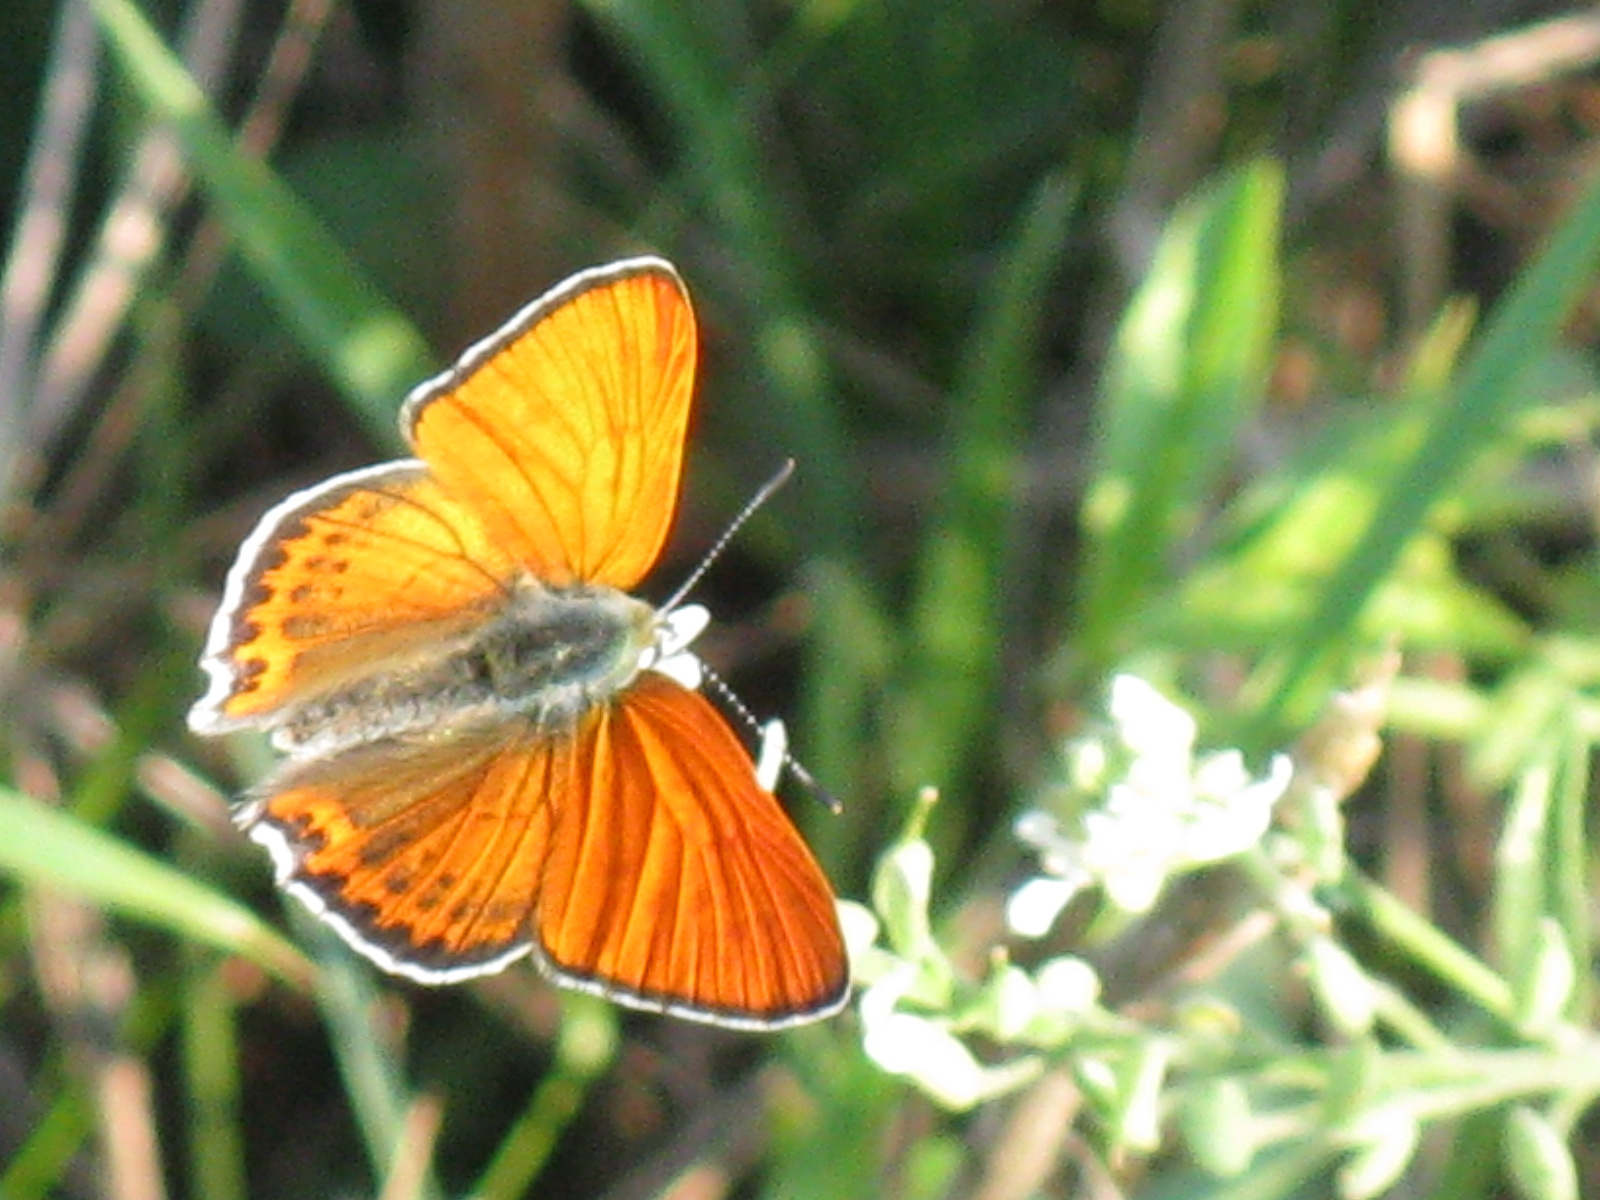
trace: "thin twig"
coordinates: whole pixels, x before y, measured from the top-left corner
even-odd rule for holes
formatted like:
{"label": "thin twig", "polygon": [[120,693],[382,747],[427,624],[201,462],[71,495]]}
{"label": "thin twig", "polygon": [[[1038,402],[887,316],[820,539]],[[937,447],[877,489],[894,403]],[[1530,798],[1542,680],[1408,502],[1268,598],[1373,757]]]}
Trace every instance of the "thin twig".
{"label": "thin twig", "polygon": [[[175,135],[169,128],[153,128],[140,137],[125,184],[102,220],[93,257],[79,279],[41,365],[27,432],[31,443],[43,447],[52,442],[78,408],[126,315],[141,280],[164,246],[166,217],[187,195],[188,179]],[[236,39],[243,0],[201,0],[191,12],[182,37],[182,58],[202,89],[214,93]]]}
{"label": "thin twig", "polygon": [[20,440],[32,401],[36,336],[56,278],[72,199],[78,179],[79,150],[94,102],[98,43],[94,19],[85,0],[67,0],[63,3],[44,82],[42,105],[22,183],[20,209],[0,286],[0,501],[6,496],[24,446]]}
{"label": "thin twig", "polygon": [[[331,11],[331,0],[293,0],[275,39],[260,80],[237,130],[236,143],[242,155],[264,159],[280,138],[291,106],[304,82]],[[178,291],[180,305],[187,310],[206,291],[223,260],[231,238],[224,224],[213,216],[208,216],[198,229],[188,249]]]}
{"label": "thin twig", "polygon": [[[114,466],[137,434],[150,389],[163,379],[179,329],[187,327],[186,317],[197,308],[224,259],[230,238],[225,226],[214,217],[206,217],[189,244],[175,292],[175,303],[156,335],[141,347],[141,361],[133,365],[112,395],[76,462],[57,490],[57,501],[37,537],[55,545],[68,543],[91,513],[108,480],[115,479]],[[330,0],[296,0],[280,29],[261,80],[239,130],[238,145],[250,157],[264,158],[280,135],[290,106],[309,69],[315,46],[330,14]]]}
{"label": "thin twig", "polygon": [[1395,99],[1389,117],[1388,152],[1398,178],[1398,249],[1404,268],[1404,328],[1414,338],[1433,321],[1449,285],[1450,225],[1467,158],[1460,131],[1461,111],[1468,102],[1541,83],[1561,74],[1591,66],[1600,56],[1600,15],[1582,12],[1491,37],[1469,46],[1435,50],[1417,61],[1412,84]]}
{"label": "thin twig", "polygon": [[982,1179],[971,1200],[1021,1200],[1043,1194],[1048,1180],[1059,1167],[1063,1151],[1083,1106],[1081,1093],[1067,1070],[1058,1068],[1044,1075],[1022,1096],[1012,1110],[999,1137],[991,1145],[982,1170]]}

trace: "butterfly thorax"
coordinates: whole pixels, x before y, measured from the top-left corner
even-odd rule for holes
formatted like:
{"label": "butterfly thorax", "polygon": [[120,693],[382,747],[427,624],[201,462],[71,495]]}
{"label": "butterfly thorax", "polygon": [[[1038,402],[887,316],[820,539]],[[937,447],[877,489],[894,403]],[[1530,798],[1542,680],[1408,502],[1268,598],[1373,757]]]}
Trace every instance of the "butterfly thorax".
{"label": "butterfly thorax", "polygon": [[553,589],[526,578],[511,589],[506,603],[494,615],[464,635],[383,665],[382,670],[344,683],[298,706],[278,728],[276,741],[300,756],[318,755],[381,738],[418,733],[443,733],[492,721],[523,717],[543,731],[569,729],[584,712],[613,698],[637,676],[643,655],[657,642],[657,612],[648,604],[602,584]]}

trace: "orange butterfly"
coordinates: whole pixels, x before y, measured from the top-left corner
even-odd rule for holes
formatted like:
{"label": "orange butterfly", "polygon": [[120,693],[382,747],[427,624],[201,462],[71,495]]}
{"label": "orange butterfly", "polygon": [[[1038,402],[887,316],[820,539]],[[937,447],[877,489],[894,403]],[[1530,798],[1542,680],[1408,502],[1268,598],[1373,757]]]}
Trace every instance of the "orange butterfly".
{"label": "orange butterfly", "polygon": [[267,729],[287,758],[238,811],[237,822],[271,853],[279,882],[382,968],[431,984],[495,972],[528,952],[553,980],[642,1008],[749,1029],[791,1025],[837,1012],[849,991],[846,957],[829,884],[725,720],[698,691],[699,665],[686,646],[707,620],[694,605],[660,611],[627,593],[657,561],[675,508],[696,362],[696,325],[683,283],[668,262],[646,256],[579,273],[540,298],[405,400],[400,427],[418,457],[345,473],[289,497],[267,513],[241,547],[201,660],[210,685],[188,719],[198,733]]}

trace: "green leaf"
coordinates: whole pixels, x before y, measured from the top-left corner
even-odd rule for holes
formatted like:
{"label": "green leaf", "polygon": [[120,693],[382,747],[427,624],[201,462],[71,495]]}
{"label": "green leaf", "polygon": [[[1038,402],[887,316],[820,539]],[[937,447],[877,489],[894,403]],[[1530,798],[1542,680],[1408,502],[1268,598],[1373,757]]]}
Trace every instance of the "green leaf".
{"label": "green leaf", "polygon": [[1598,177],[1570,208],[1568,217],[1495,309],[1445,402],[1437,406],[1411,449],[1388,472],[1355,543],[1321,587],[1321,601],[1303,626],[1290,630],[1280,652],[1255,683],[1259,695],[1252,743],[1273,744],[1282,728],[1303,722],[1325,691],[1351,645],[1346,632],[1354,627],[1380,582],[1390,575],[1405,548],[1427,521],[1436,504],[1460,486],[1468,469],[1504,434],[1509,416],[1528,399],[1523,385],[1531,369],[1551,351],[1565,317],[1578,296],[1591,285],[1600,253],[1600,181]]}
{"label": "green leaf", "polygon": [[314,972],[300,951],[245,907],[106,833],[17,792],[0,788],[0,871],[28,885],[60,889],[118,913],[164,927],[177,934],[250,959],[297,987],[309,987]]}
{"label": "green leaf", "polygon": [[1036,397],[1034,367],[1044,299],[1076,206],[1076,191],[1063,176],[1050,176],[1038,187],[989,290],[977,327],[965,349],[960,375],[950,403],[946,445],[951,466],[941,509],[922,537],[907,664],[895,715],[895,780],[904,789],[930,784],[945,789],[958,788],[981,739],[999,666],[1006,557],[1028,414]]}
{"label": "green leaf", "polygon": [[1421,1132],[1417,1122],[1401,1114],[1392,1114],[1387,1120],[1373,1128],[1371,1139],[1360,1145],[1340,1169],[1337,1176],[1339,1195],[1346,1200],[1370,1200],[1396,1183],[1415,1155]]}
{"label": "green leaf", "polygon": [[1096,677],[1122,656],[1183,539],[1194,531],[1203,505],[1229,464],[1227,450],[1257,406],[1265,385],[1278,308],[1278,244],[1282,181],[1278,168],[1263,162],[1200,195],[1173,218],[1150,269],[1119,330],[1100,403],[1096,469],[1085,500],[1084,522],[1088,539],[1075,654]]}
{"label": "green leaf", "polygon": [[1209,1174],[1225,1178],[1237,1176],[1249,1167],[1255,1153],[1255,1119],[1247,1088],[1235,1077],[1223,1077],[1203,1081],[1194,1087],[1185,1098],[1179,1112],[1180,1128],[1191,1157]]}
{"label": "green leaf", "polygon": [[1566,1140],[1542,1113],[1519,1104],[1508,1112],[1504,1134],[1504,1152],[1506,1164],[1517,1194],[1525,1200],[1576,1200],[1579,1195],[1578,1172]]}

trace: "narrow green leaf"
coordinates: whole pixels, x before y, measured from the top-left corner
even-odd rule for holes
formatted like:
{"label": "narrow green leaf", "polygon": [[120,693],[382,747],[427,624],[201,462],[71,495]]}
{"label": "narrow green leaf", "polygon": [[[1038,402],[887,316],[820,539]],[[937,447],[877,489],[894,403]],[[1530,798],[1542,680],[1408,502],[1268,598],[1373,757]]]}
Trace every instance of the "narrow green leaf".
{"label": "narrow green leaf", "polygon": [[[1549,866],[1547,870],[1550,915],[1561,929],[1574,963],[1592,963],[1596,925],[1591,916],[1591,854],[1589,818],[1593,788],[1593,747],[1590,734],[1580,727],[1577,703],[1560,729],[1560,763],[1551,817]],[[1575,1018],[1590,1012],[1595,989],[1592,971],[1579,971],[1567,1012]]]}
{"label": "narrow green leaf", "polygon": [[243,906],[102,831],[14,791],[0,788],[0,871],[28,885],[57,888],[124,915],[156,924],[183,936],[250,959],[297,987],[309,987],[313,973],[311,965],[292,944]]}
{"label": "narrow green leaf", "polygon": [[1448,401],[1438,407],[1413,450],[1395,465],[1354,548],[1322,587],[1320,604],[1302,629],[1292,632],[1282,654],[1264,677],[1254,741],[1268,745],[1282,728],[1303,720],[1325,688],[1337,656],[1348,651],[1349,639],[1329,636],[1329,630],[1349,630],[1437,502],[1460,484],[1467,470],[1502,434],[1507,417],[1522,401],[1525,375],[1551,349],[1571,304],[1591,284],[1600,252],[1600,179],[1598,175],[1571,208],[1568,217],[1494,310],[1479,342],[1470,354]]}
{"label": "narrow green leaf", "polygon": [[0,1196],[8,1200],[46,1200],[61,1194],[57,1187],[95,1126],[95,1107],[88,1094],[88,1085],[77,1078],[69,1077],[63,1082],[46,1111],[36,1119],[25,1140],[11,1150],[9,1159],[0,1166]]}
{"label": "narrow green leaf", "polygon": [[1227,1178],[1238,1176],[1249,1166],[1255,1153],[1255,1115],[1252,1110],[1248,1089],[1235,1077],[1220,1077],[1199,1082],[1184,1097],[1179,1113],[1179,1127],[1191,1157],[1210,1175]]}
{"label": "narrow green leaf", "polygon": [[878,751],[875,711],[889,672],[897,667],[897,634],[889,617],[873,594],[864,571],[836,559],[817,558],[810,564],[803,587],[806,593],[817,598],[806,653],[801,755],[824,786],[847,799],[839,815],[826,814],[820,806],[805,806],[798,815],[806,820],[808,839],[825,862],[842,870],[854,854],[864,862],[883,825],[892,818],[883,811],[884,792],[869,781],[855,777],[858,764],[871,761]]}
{"label": "narrow green leaf", "polygon": [[1580,1194],[1579,1174],[1566,1138],[1558,1132],[1543,1114],[1525,1105],[1516,1105],[1507,1115],[1504,1136],[1505,1161],[1517,1193],[1524,1200],[1576,1200]]}
{"label": "narrow green leaf", "polygon": [[1510,1027],[1514,1019],[1512,993],[1505,979],[1423,917],[1377,885],[1353,871],[1346,874],[1338,889],[1343,901],[1395,950]]}
{"label": "narrow green leaf", "polygon": [[245,1170],[245,1139],[241,1113],[241,1079],[236,1011],[237,998],[225,972],[215,962],[190,963],[190,978],[180,997],[183,1005],[183,1052],[188,1110],[190,1179],[192,1194],[212,1200],[246,1200],[249,1194]]}
{"label": "narrow green leaf", "polygon": [[1560,1026],[1573,996],[1578,973],[1575,961],[1561,925],[1548,916],[1537,925],[1534,946],[1523,957],[1518,974],[1513,979],[1517,1022],[1527,1037],[1555,1040],[1565,1031]]}
{"label": "narrow green leaf", "polygon": [[[1509,804],[1496,848],[1493,923],[1496,945],[1501,949],[1505,974],[1515,987],[1530,978],[1538,940],[1538,931],[1546,911],[1545,858],[1555,765],[1549,758],[1554,748],[1542,738],[1535,757],[1526,766]],[[1520,1020],[1525,998],[1518,994],[1515,999]]]}
{"label": "narrow green leaf", "polygon": [[1376,1130],[1371,1140],[1358,1147],[1337,1173],[1339,1195],[1346,1200],[1370,1200],[1396,1183],[1415,1155],[1421,1132],[1417,1123],[1402,1116],[1393,1116]]}
{"label": "narrow green leaf", "polygon": [[813,312],[801,288],[809,263],[794,237],[795,217],[784,210],[782,190],[774,187],[763,122],[771,85],[765,71],[747,65],[756,48],[746,40],[746,14],[736,6],[722,6],[728,20],[719,19],[703,5],[691,8],[665,0],[587,0],[582,7],[636,59],[683,148],[683,181],[699,209],[693,220],[708,223],[734,260],[739,305],[751,321],[747,344],[763,380],[762,433],[801,463],[807,485],[799,494],[812,547],[823,555],[841,554],[855,536],[856,518],[863,506],[831,380],[831,370]]}
{"label": "narrow green leaf", "polygon": [[1074,654],[1098,675],[1126,649],[1134,625],[1151,602],[1181,540],[1193,531],[1202,505],[1228,464],[1227,449],[1263,394],[1277,317],[1278,279],[1277,251],[1282,191],[1281,173],[1270,164],[1258,164],[1203,194],[1173,218],[1150,271],[1119,330],[1100,403],[1096,470],[1085,500],[1084,519],[1088,541]]}
{"label": "narrow green leaf", "polygon": [[966,346],[958,385],[950,403],[951,423],[946,440],[952,466],[940,514],[923,536],[919,565],[920,576],[911,609],[912,636],[895,721],[896,782],[907,790],[927,783],[946,789],[959,787],[966,765],[982,739],[978,736],[997,676],[1002,621],[1002,583],[1026,420],[1036,395],[1033,365],[1045,294],[1070,225],[1077,192],[1063,175],[1048,177],[1035,192],[993,282],[971,340]]}
{"label": "narrow green leaf", "polygon": [[[375,1179],[388,1179],[405,1131],[405,1115],[412,1101],[405,1080],[405,1070],[392,1039],[384,1036],[378,1025],[378,994],[371,967],[348,948],[329,926],[297,904],[289,908],[291,922],[316,958],[319,967],[317,997],[352,1113],[360,1130]],[[439,1190],[429,1171],[420,1184],[424,1200],[437,1200]]]}
{"label": "narrow green leaf", "polygon": [[566,994],[562,998],[563,1015],[553,1065],[536,1084],[525,1109],[501,1141],[493,1159],[470,1194],[477,1200],[515,1200],[528,1195],[574,1120],[597,1077],[613,1064],[618,1044],[618,1021],[615,1007],[596,997]]}

